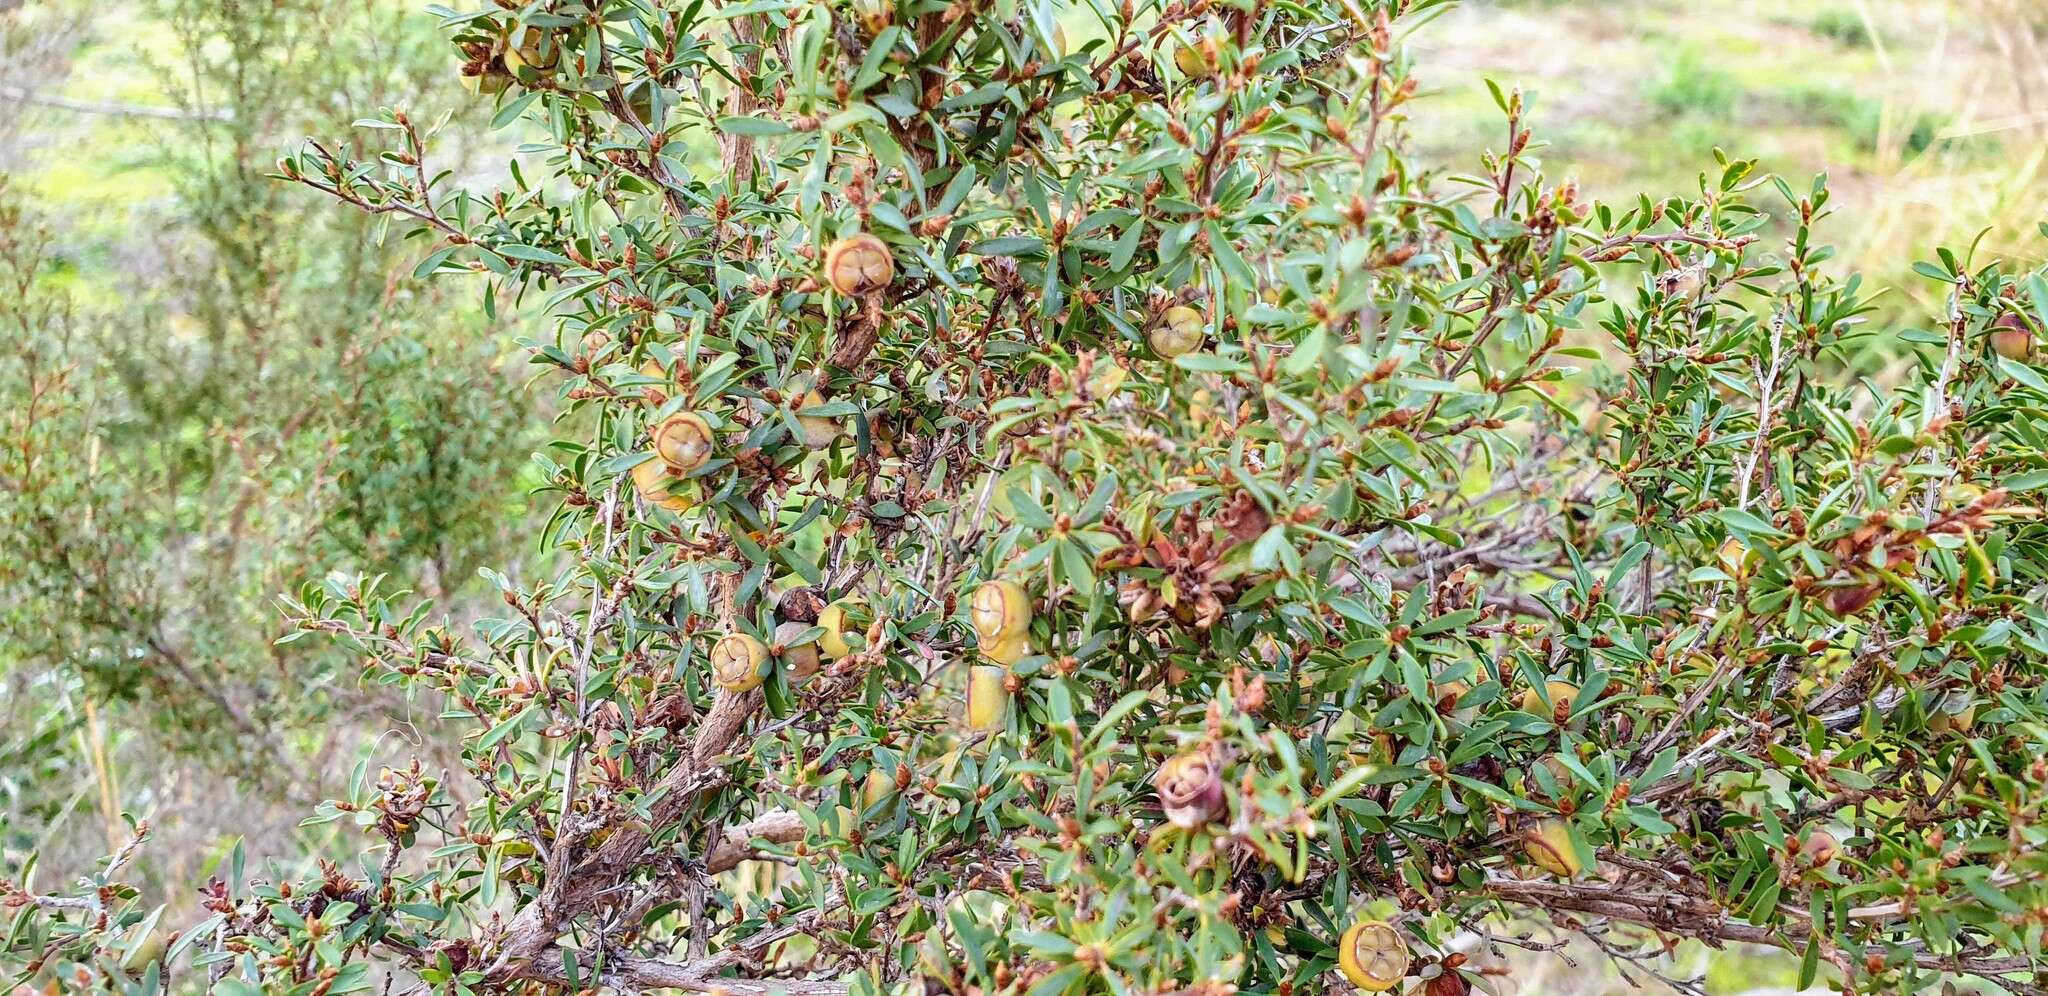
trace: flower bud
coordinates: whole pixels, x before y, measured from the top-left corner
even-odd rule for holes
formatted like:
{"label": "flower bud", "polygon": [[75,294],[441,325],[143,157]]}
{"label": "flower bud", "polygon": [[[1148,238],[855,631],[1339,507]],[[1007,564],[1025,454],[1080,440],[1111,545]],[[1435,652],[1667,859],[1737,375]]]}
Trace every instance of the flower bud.
{"label": "flower bud", "polygon": [[733,693],[742,693],[758,687],[764,679],[763,668],[768,656],[767,648],[760,640],[747,633],[729,633],[714,644],[710,654],[710,660],[714,681],[720,688]]}
{"label": "flower bud", "polygon": [[1223,815],[1226,809],[1226,788],[1221,766],[1212,749],[1203,747],[1179,755],[1163,763],[1154,776],[1153,783],[1166,817],[1173,825],[1186,829],[1196,829]]}
{"label": "flower bud", "polygon": [[652,435],[655,450],[662,460],[679,473],[686,474],[703,467],[710,459],[714,446],[714,435],[707,421],[695,412],[683,412],[669,417],[656,428]]}
{"label": "flower bud", "polygon": [[774,633],[775,644],[782,647],[781,659],[791,677],[799,679],[808,677],[818,671],[821,665],[819,646],[815,640],[800,643],[794,642],[812,627],[802,622],[789,621],[779,624]]}
{"label": "flower bud", "polygon": [[1339,968],[1355,987],[1368,992],[1379,992],[1394,988],[1407,976],[1412,960],[1407,943],[1392,925],[1379,919],[1356,922],[1344,933],[1339,944]]}
{"label": "flower bud", "polygon": [[1006,686],[1008,672],[1006,667],[993,665],[974,665],[970,672],[967,702],[966,727],[975,731],[994,731],[1003,729],[1010,696]]}
{"label": "flower bud", "polygon": [[979,586],[970,598],[969,613],[982,653],[992,660],[1005,665],[1014,663],[1026,654],[1025,644],[1032,619],[1032,608],[1030,599],[1021,586],[1014,581],[990,581]]}
{"label": "flower bud", "polygon": [[889,249],[879,238],[864,232],[835,241],[828,249],[824,266],[825,277],[838,293],[845,296],[856,296],[874,291],[886,286],[894,279],[895,267]]}
{"label": "flower bud", "polygon": [[1522,840],[1525,853],[1531,862],[1545,871],[1563,878],[1573,878],[1582,870],[1582,864],[1565,820],[1552,818],[1544,820],[1523,833]]}
{"label": "flower bud", "polygon": [[1148,332],[1148,343],[1156,354],[1163,358],[1170,359],[1193,351],[1201,346],[1206,334],[1206,323],[1201,313],[1183,304],[1166,309],[1159,324]]}

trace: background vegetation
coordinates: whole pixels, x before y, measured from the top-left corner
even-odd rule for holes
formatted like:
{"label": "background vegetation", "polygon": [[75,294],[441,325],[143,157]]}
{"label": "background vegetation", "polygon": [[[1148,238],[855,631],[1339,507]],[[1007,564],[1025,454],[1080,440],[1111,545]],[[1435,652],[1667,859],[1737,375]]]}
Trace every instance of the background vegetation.
{"label": "background vegetation", "polygon": [[[417,577],[459,619],[497,600],[479,565],[516,569],[539,555],[522,530],[537,475],[528,467],[551,413],[521,382],[517,300],[479,300],[479,284],[415,279],[416,248],[385,239],[387,225],[263,177],[286,144],[312,134],[364,156],[377,146],[349,123],[400,96],[416,118],[452,116],[434,150],[467,186],[497,186],[507,135],[489,130],[491,106],[464,97],[441,32],[406,3],[152,1],[109,5],[25,4],[0,15],[0,324],[8,344],[0,362],[0,542],[16,553],[0,565],[0,847],[76,867],[127,838],[120,812],[149,814],[159,833],[141,868],[153,883],[187,883],[224,858],[234,834],[267,856],[331,854],[326,828],[297,826],[315,801],[338,793],[357,760],[445,752],[432,713],[360,678],[353,658],[315,640],[274,646],[284,629],[275,596],[332,571]],[[1422,158],[1469,169],[1471,150],[1498,144],[1499,116],[1481,78],[1519,82],[1530,94],[1549,172],[1576,177],[1593,196],[1690,191],[1719,146],[1789,175],[1831,172],[1842,266],[1889,288],[1879,315],[1919,319],[1940,308],[1939,290],[1906,269],[1929,245],[1982,243],[2020,268],[2040,263],[2036,226],[2048,201],[2048,20],[2025,1],[1752,3],[1468,3],[1421,36],[1428,94],[1416,121]],[[1881,377],[1898,366],[1895,347],[1866,340],[1856,360]],[[1713,980],[1718,992],[1760,981],[1747,964]]]}

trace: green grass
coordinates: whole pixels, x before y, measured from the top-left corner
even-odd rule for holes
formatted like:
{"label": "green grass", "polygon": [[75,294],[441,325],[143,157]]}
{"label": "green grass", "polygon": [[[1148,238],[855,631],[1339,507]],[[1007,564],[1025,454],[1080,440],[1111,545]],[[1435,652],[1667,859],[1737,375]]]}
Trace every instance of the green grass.
{"label": "green grass", "polygon": [[[1478,150],[1501,145],[1498,112],[1485,97],[1484,78],[1520,86],[1529,96],[1542,159],[1551,178],[1575,177],[1593,196],[1613,200],[1696,190],[1696,174],[1713,167],[1713,149],[1753,158],[1802,187],[1816,172],[1829,174],[1838,212],[1822,233],[1844,249],[1832,266],[1863,271],[1873,285],[1893,289],[1881,305],[1883,319],[1925,324],[1942,291],[1909,269],[1939,244],[1966,245],[1987,229],[1978,262],[2002,255],[2024,266],[2040,261],[2039,204],[2048,194],[2040,126],[2023,124],[2024,105],[1991,23],[1961,0],[1907,4],[1877,0],[1731,0],[1718,4],[1473,0],[1417,37],[1429,99],[1415,110],[1417,148],[1426,160],[1449,169],[1473,169]],[[1872,33],[1866,5],[1881,29]]]}

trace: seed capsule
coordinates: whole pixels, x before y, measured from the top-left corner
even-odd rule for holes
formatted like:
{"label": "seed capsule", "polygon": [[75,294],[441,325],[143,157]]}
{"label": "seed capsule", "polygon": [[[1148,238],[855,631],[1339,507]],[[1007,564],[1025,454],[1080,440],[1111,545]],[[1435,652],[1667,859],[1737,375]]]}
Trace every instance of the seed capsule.
{"label": "seed capsule", "polygon": [[1738,538],[1730,537],[1718,548],[1717,558],[1723,571],[1733,578],[1739,580],[1747,577],[1761,559],[1760,555],[1746,546]]}
{"label": "seed capsule", "polygon": [[1408,946],[1397,930],[1386,921],[1368,920],[1353,924],[1342,937],[1339,944],[1339,967],[1343,974],[1359,989],[1371,992],[1385,991],[1395,987],[1407,976],[1412,960]]}
{"label": "seed capsule", "polygon": [[1434,705],[1438,713],[1456,722],[1469,723],[1478,715],[1476,707],[1459,708],[1459,703],[1472,689],[1470,682],[1455,680],[1434,685],[1431,690]]}
{"label": "seed capsule", "polygon": [[1806,834],[1799,846],[1799,854],[1807,868],[1821,868],[1830,865],[1835,861],[1839,848],[1839,842],[1832,834],[1823,829],[1815,828]]}
{"label": "seed capsule", "polygon": [[893,280],[895,268],[889,248],[879,238],[867,233],[860,233],[835,241],[828,249],[825,261],[825,273],[827,280],[840,295],[855,296],[868,293],[886,286]]}
{"label": "seed capsule", "polygon": [[830,447],[841,433],[840,423],[833,418],[800,414],[803,410],[824,405],[826,400],[820,392],[813,388],[808,378],[800,377],[792,380],[787,393],[793,400],[790,405],[801,431],[804,444],[810,449],[824,449]]}
{"label": "seed capsule", "polygon": [[1855,615],[1882,594],[1885,586],[1880,582],[1871,582],[1866,584],[1829,589],[1823,601],[1829,611],[1840,618]]}
{"label": "seed capsule", "polygon": [[645,460],[632,469],[632,477],[636,491],[645,502],[678,512],[686,511],[696,503],[688,494],[678,492],[690,488],[689,484],[674,477],[665,461],[657,457]]}
{"label": "seed capsule", "polygon": [[516,76],[522,68],[530,69],[537,75],[547,75],[552,73],[560,62],[561,47],[559,41],[550,41],[538,27],[526,27],[517,45],[507,45],[502,57],[507,69]]}
{"label": "seed capsule", "polygon": [[1990,339],[1991,348],[2000,356],[2006,359],[2018,361],[2027,359],[2034,350],[2034,336],[2026,321],[2018,315],[2007,313],[1994,322]]}
{"label": "seed capsule", "polygon": [[471,94],[482,95],[493,95],[503,92],[511,82],[511,76],[497,68],[497,64],[493,63],[482,71],[475,73],[465,71],[460,74],[459,78],[463,88]]}
{"label": "seed capsule", "polygon": [[1546,819],[1523,834],[1522,841],[1525,853],[1531,862],[1543,870],[1563,878],[1574,878],[1583,868],[1566,823],[1559,819]]}
{"label": "seed capsule", "polygon": [[870,809],[891,795],[896,789],[895,779],[878,766],[870,768],[863,782],[861,797],[863,809]]}
{"label": "seed capsule", "polygon": [[712,648],[710,658],[714,681],[721,688],[729,692],[742,693],[758,687],[764,679],[763,668],[768,656],[767,647],[758,639],[746,633],[730,633],[719,640]]}
{"label": "seed capsule", "polygon": [[794,642],[812,627],[804,623],[790,621],[779,624],[774,635],[776,644],[783,648],[781,658],[791,677],[801,679],[816,673],[821,665],[819,646],[816,641],[798,643]]}
{"label": "seed capsule", "polygon": [[837,659],[852,653],[853,649],[845,638],[848,631],[865,632],[865,613],[861,604],[856,600],[842,599],[828,604],[819,612],[817,624],[826,631],[818,638],[817,645],[826,658]]}
{"label": "seed capsule", "polygon": [[1929,731],[1937,734],[1966,733],[1973,727],[1976,713],[1976,705],[1972,703],[1952,712],[1944,705],[1940,707],[1929,717],[1927,727]]}
{"label": "seed capsule", "polygon": [[687,474],[704,466],[710,459],[714,446],[714,435],[707,421],[695,412],[683,412],[670,417],[654,430],[652,435],[655,450],[662,460],[679,473]]}
{"label": "seed capsule", "polygon": [[1155,353],[1163,358],[1169,359],[1192,352],[1201,346],[1206,334],[1206,323],[1201,313],[1188,306],[1180,305],[1166,309],[1161,318],[1161,323],[1148,332],[1148,342]]}
{"label": "seed capsule", "polygon": [[1212,748],[1202,747],[1176,756],[1163,763],[1154,775],[1153,784],[1165,815],[1170,823],[1184,829],[1196,829],[1224,815],[1227,809],[1226,787],[1220,762]]}
{"label": "seed capsule", "polygon": [[978,731],[994,731],[1003,729],[1010,696],[1006,686],[1008,672],[1006,667],[991,665],[974,665],[970,672],[967,703],[966,725],[968,729]]}
{"label": "seed capsule", "polygon": [[999,663],[1010,664],[1025,656],[1025,642],[1032,619],[1032,609],[1030,599],[1021,586],[1014,581],[990,581],[979,586],[970,599],[970,620],[976,632],[982,654]]}
{"label": "seed capsule", "polygon": [[1519,707],[1524,711],[1537,716],[1554,720],[1560,715],[1569,717],[1580,689],[1576,685],[1561,681],[1548,681],[1545,687],[1552,707],[1546,709],[1543,699],[1533,687],[1524,691],[1519,701]]}

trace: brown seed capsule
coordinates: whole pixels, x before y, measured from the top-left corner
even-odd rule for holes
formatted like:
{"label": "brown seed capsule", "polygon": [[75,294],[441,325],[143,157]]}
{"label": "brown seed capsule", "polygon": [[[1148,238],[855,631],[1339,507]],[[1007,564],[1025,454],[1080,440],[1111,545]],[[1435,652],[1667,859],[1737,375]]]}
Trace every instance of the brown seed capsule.
{"label": "brown seed capsule", "polygon": [[798,679],[808,677],[820,670],[821,660],[819,647],[817,641],[795,642],[812,627],[802,622],[788,621],[778,625],[774,634],[775,643],[782,648],[781,659],[791,677]]}
{"label": "brown seed capsule", "polygon": [[704,466],[710,459],[714,446],[714,436],[711,428],[705,419],[693,412],[683,412],[669,417],[653,431],[653,442],[657,455],[677,472],[687,474]]}
{"label": "brown seed capsule", "polygon": [[1860,585],[1834,588],[1826,593],[1824,601],[1828,610],[1837,616],[1851,616],[1862,610],[1878,597],[1883,591],[1883,585],[1877,581]]}
{"label": "brown seed capsule", "polygon": [[1993,323],[1989,344],[1997,354],[2005,359],[2017,361],[2025,360],[2032,354],[2035,345],[2033,332],[2024,319],[2016,314],[2007,313]]}
{"label": "brown seed capsule", "polygon": [[1200,747],[1165,761],[1154,775],[1153,783],[1166,817],[1173,825],[1187,829],[1198,828],[1225,814],[1227,804],[1225,783],[1221,765],[1212,748]]}
{"label": "brown seed capsule", "polygon": [[826,279],[840,295],[856,296],[872,292],[888,285],[893,279],[895,272],[893,258],[886,244],[873,235],[863,232],[836,241],[828,248],[824,266]]}
{"label": "brown seed capsule", "polygon": [[749,691],[759,686],[764,681],[763,666],[768,658],[767,647],[758,639],[746,633],[731,633],[720,639],[712,648],[710,658],[714,681],[719,687],[729,692],[738,693]]}
{"label": "brown seed capsule", "polygon": [[1522,840],[1525,854],[1531,862],[1546,871],[1563,878],[1574,878],[1583,868],[1566,823],[1559,819],[1546,819],[1524,833]]}
{"label": "brown seed capsule", "polygon": [[1459,708],[1458,702],[1473,689],[1469,682],[1459,680],[1434,684],[1431,689],[1433,704],[1439,714],[1456,722],[1469,723],[1477,714],[1476,708]]}
{"label": "brown seed capsule", "polygon": [[1408,946],[1396,929],[1384,921],[1368,920],[1353,924],[1342,937],[1339,944],[1339,967],[1343,974],[1359,989],[1370,992],[1386,991],[1395,987],[1407,976],[1413,959]]}
{"label": "brown seed capsule", "polygon": [[1170,359],[1191,352],[1200,347],[1206,334],[1206,322],[1201,313],[1190,307],[1179,305],[1166,309],[1159,324],[1148,332],[1148,342],[1155,353],[1163,358]]}

